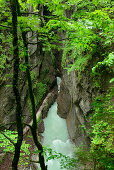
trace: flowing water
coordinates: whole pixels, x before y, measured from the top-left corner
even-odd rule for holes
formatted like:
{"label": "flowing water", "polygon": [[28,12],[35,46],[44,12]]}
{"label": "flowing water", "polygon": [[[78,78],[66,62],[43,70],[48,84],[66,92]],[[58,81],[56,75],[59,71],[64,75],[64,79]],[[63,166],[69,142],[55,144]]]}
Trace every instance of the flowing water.
{"label": "flowing water", "polygon": [[[51,107],[49,110],[47,118],[44,119],[44,122],[45,130],[43,134],[44,138],[43,145],[45,146],[49,145],[50,147],[51,148],[57,152],[61,153],[65,155],[71,156],[73,151],[73,146],[70,141],[67,129],[66,120],[61,118],[57,115],[57,102],[55,102]],[[53,160],[49,160],[47,163],[48,166],[48,170],[60,170],[60,165],[59,160],[55,160],[55,159]],[[57,79],[58,88],[58,92],[60,89],[60,81],[61,81],[59,77]]]}

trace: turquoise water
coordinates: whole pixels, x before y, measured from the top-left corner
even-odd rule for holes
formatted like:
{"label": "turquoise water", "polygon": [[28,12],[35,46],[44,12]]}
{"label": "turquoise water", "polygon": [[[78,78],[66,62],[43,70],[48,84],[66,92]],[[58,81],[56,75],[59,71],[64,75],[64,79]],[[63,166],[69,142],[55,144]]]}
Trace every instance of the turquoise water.
{"label": "turquoise water", "polygon": [[[61,153],[65,155],[71,156],[73,152],[73,146],[69,139],[69,137],[67,129],[66,120],[61,118],[57,115],[57,102],[55,102],[51,107],[49,110],[47,118],[44,119],[44,122],[45,130],[43,134],[44,137],[43,144],[45,146],[49,145],[51,148],[57,152]],[[60,164],[59,160],[50,160],[47,162],[48,168],[48,170],[60,170]],[[57,78],[58,88],[58,92],[60,89],[60,78]],[[65,168],[64,170],[66,170]]]}

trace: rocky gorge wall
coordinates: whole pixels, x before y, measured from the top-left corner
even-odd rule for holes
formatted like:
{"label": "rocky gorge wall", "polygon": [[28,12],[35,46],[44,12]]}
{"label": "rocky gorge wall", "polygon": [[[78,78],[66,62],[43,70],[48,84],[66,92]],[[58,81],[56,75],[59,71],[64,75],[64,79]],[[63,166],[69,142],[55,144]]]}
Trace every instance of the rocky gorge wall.
{"label": "rocky gorge wall", "polygon": [[[54,63],[53,63],[51,55],[48,53],[41,53],[39,47],[40,46],[33,45],[29,45],[30,55],[30,59],[29,61],[31,70],[33,75],[32,74],[33,90],[35,95],[36,105],[36,109],[38,110],[44,98],[50,90],[54,88],[55,85],[56,87],[56,71]],[[15,121],[15,111],[16,107],[15,98],[13,92],[12,85],[11,87],[12,79],[10,78],[8,79],[0,85],[0,114],[0,124],[6,124]],[[19,76],[19,86],[21,98],[22,107],[23,111],[23,116],[26,122],[28,122],[31,120],[30,105],[29,99],[28,96],[28,88],[27,81],[26,77],[25,72],[20,71]],[[13,70],[11,67],[11,70],[7,73],[11,75],[13,74]],[[43,88],[44,89],[43,94],[40,93],[41,88]],[[7,86],[7,84],[10,84],[10,86]],[[40,97],[37,96],[39,95]]]}
{"label": "rocky gorge wall", "polygon": [[[85,127],[89,127],[89,121],[87,117],[89,112],[91,108],[92,97],[90,92],[90,85],[88,81],[88,77],[84,77],[82,82],[80,82],[78,81],[78,77],[75,71],[72,71],[69,76],[66,71],[63,71],[63,75],[61,85],[60,92],[58,98],[58,113],[61,117],[66,118],[67,122],[68,130],[71,140],[77,145],[81,144],[82,142],[86,144],[87,145],[89,145],[89,138],[86,133],[86,132],[82,130],[81,125],[85,125]],[[92,94],[93,96],[94,94],[94,93]]]}
{"label": "rocky gorge wall", "polygon": [[[58,50],[54,50],[50,51],[46,50],[47,51],[43,51],[43,43],[38,41],[39,35],[37,30],[35,31],[31,31],[27,33],[27,37],[29,57],[29,62],[31,74],[34,96],[35,96],[36,110],[38,110],[43,101],[47,94],[55,88],[57,84],[56,79],[57,75],[61,75],[61,69],[60,65],[61,59],[58,55],[60,56]],[[15,98],[13,92],[12,86],[13,66],[13,56],[11,55],[9,56],[10,60],[10,69],[5,70],[3,77],[7,74],[11,76],[7,77],[5,81],[0,82],[0,125],[7,124],[11,122],[15,121],[15,111],[16,107]],[[28,88],[26,76],[25,71],[21,70],[23,69],[24,61],[24,56],[20,57],[20,61],[19,80],[19,87],[21,99],[22,108],[23,112],[23,116],[26,122],[30,122],[31,118],[31,114],[30,112],[31,106],[30,101],[28,97]],[[49,15],[47,8],[46,8],[41,5],[39,5],[39,16],[48,15]],[[33,13],[33,9],[31,5],[29,11],[29,12]],[[55,94],[56,92],[58,90],[55,90]],[[36,43],[37,41],[40,43]]]}
{"label": "rocky gorge wall", "polygon": [[[91,145],[90,144],[90,138],[88,134],[87,133],[88,129],[90,129],[90,116],[92,105],[91,105],[94,99],[97,95],[99,92],[97,88],[95,86],[94,88],[92,77],[90,77],[89,72],[90,67],[89,65],[88,72],[86,70],[85,74],[84,71],[81,78],[79,81],[78,74],[76,71],[71,71],[69,75],[68,74],[66,70],[63,70],[63,74],[60,88],[60,92],[58,96],[57,103],[58,101],[58,115],[61,117],[65,118],[67,122],[68,131],[71,139],[77,146],[83,143],[87,146]],[[107,88],[108,85],[105,87],[108,77],[106,76],[105,75],[105,80],[104,89],[101,90],[104,92],[105,92],[105,88]],[[85,126],[85,128],[82,127]]]}

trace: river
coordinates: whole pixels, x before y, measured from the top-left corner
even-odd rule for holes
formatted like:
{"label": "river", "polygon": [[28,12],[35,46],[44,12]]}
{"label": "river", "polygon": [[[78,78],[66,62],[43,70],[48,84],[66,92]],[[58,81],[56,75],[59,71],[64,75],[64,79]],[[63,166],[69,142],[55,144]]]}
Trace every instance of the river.
{"label": "river", "polygon": [[[73,152],[73,146],[71,142],[70,141],[67,129],[66,120],[61,118],[57,115],[57,102],[55,102],[51,107],[48,112],[48,116],[44,119],[45,132],[44,130],[43,137],[44,137],[43,144],[45,146],[50,145],[48,146],[57,152],[61,153],[65,155],[71,156]],[[53,160],[49,160],[47,163],[48,166],[48,170],[60,170],[60,164],[59,160],[55,160],[55,159]],[[60,89],[60,82],[62,80],[58,77],[57,76],[58,92]],[[65,168],[64,170],[66,170]]]}

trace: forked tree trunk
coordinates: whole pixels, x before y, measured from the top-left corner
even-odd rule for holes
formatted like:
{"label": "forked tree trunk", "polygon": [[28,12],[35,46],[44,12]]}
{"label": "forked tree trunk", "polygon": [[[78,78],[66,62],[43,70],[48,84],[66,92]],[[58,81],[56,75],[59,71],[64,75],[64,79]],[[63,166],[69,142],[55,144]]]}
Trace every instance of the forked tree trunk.
{"label": "forked tree trunk", "polygon": [[[37,133],[37,125],[36,114],[35,101],[33,92],[32,87],[32,82],[30,74],[29,60],[28,57],[29,59],[28,50],[28,45],[26,41],[26,31],[25,33],[22,27],[21,28],[22,36],[24,47],[24,54],[25,60],[26,70],[26,74],[28,82],[28,86],[29,94],[30,99],[32,108],[32,113],[33,123],[31,129],[32,134],[34,142],[39,151],[39,160],[40,166],[42,170],[47,170],[47,165],[46,167],[45,162],[43,154],[43,148],[41,144],[38,140]],[[18,0],[16,0],[17,4],[17,10],[18,16],[21,16],[19,2],[18,4]]]}

